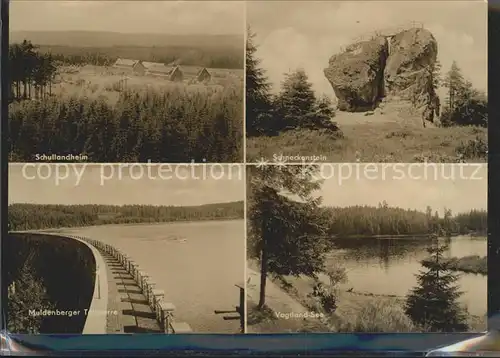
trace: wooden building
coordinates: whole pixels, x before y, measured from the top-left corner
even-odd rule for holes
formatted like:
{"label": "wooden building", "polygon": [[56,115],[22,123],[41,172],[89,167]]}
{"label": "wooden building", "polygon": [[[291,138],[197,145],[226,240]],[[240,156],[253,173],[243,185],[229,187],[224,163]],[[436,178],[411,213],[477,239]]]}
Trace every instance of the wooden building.
{"label": "wooden building", "polygon": [[133,72],[140,75],[144,75],[146,71],[146,69],[142,62],[138,60],[124,59],[118,58],[113,67],[117,69],[123,70],[125,72]]}
{"label": "wooden building", "polygon": [[184,75],[188,78],[189,78],[191,82],[205,82],[205,83],[210,81],[212,76],[211,75],[209,71],[204,67],[196,66],[182,66],[182,70]]}
{"label": "wooden building", "polygon": [[146,70],[146,74],[157,77],[162,77],[171,81],[178,82],[183,81],[184,77],[182,72],[178,66],[168,66],[164,64],[160,63],[146,62],[145,65]]}
{"label": "wooden building", "polygon": [[211,75],[207,69],[206,68],[202,68],[198,73],[196,77],[196,80],[199,82],[209,82],[211,79]]}

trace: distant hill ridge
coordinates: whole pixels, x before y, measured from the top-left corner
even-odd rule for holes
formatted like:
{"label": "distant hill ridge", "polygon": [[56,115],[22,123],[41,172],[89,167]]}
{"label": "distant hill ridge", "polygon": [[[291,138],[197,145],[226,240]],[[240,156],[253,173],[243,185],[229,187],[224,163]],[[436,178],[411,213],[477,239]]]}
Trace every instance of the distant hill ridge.
{"label": "distant hill ridge", "polygon": [[234,48],[243,49],[244,41],[244,35],[207,35],[203,34],[197,35],[150,34],[132,34],[112,32],[84,31],[13,31],[9,33],[9,42],[14,43],[21,42],[26,39],[37,45],[68,46],[77,47],[109,47],[130,46],[153,47],[177,46],[182,47],[199,47]]}

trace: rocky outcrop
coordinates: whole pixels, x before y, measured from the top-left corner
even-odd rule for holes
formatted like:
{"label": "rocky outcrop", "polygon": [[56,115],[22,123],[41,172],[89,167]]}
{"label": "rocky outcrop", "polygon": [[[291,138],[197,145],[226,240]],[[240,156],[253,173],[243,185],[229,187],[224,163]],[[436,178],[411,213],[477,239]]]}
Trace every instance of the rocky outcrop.
{"label": "rocky outcrop", "polygon": [[412,28],[390,36],[380,36],[368,41],[361,42],[350,46],[342,53],[330,57],[329,66],[324,71],[326,77],[332,86],[339,103],[338,109],[351,112],[372,110],[377,107],[380,101],[385,98],[385,102],[389,102],[391,97],[397,97],[399,101],[407,101],[409,106],[425,120],[433,121],[435,114],[439,114],[439,100],[433,85],[433,68],[437,58],[437,42],[432,34],[428,30],[421,28]]}
{"label": "rocky outcrop", "polygon": [[383,93],[383,83],[385,63],[388,56],[388,46],[387,41],[383,36],[375,39],[354,44],[348,47],[345,52],[333,56],[329,62],[329,67],[324,70],[325,75],[332,86],[338,101],[338,109],[349,112],[370,110],[374,109],[377,102]]}

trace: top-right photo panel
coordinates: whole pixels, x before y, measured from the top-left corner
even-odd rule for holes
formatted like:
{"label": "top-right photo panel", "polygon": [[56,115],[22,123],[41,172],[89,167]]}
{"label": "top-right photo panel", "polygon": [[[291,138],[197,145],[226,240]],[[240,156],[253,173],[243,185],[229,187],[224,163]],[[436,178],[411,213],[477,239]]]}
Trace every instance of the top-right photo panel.
{"label": "top-right photo panel", "polygon": [[246,96],[246,162],[257,163],[371,162],[434,162],[447,163],[487,161],[488,94],[487,87],[487,3],[482,1],[351,1],[338,2],[293,1],[248,1],[247,5]]}

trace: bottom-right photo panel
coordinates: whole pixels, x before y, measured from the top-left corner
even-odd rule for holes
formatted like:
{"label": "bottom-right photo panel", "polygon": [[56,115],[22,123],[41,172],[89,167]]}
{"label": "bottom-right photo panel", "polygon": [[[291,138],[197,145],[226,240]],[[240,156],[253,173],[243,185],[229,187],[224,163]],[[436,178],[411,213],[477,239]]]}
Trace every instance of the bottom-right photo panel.
{"label": "bottom-right photo panel", "polygon": [[389,332],[482,332],[486,330],[487,314],[487,166],[483,164],[437,164],[433,163],[395,164],[357,164],[275,165],[249,166],[247,170],[247,285],[247,333],[334,332]]}

